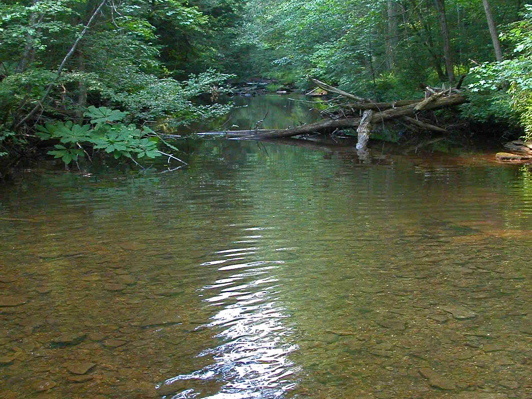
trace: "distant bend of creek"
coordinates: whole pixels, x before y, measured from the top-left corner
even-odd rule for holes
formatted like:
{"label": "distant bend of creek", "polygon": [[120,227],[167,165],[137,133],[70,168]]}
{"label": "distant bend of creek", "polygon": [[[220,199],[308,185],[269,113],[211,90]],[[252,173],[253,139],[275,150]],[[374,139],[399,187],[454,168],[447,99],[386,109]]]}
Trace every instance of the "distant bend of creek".
{"label": "distant bend of creek", "polygon": [[[18,172],[13,181],[0,185],[0,397],[4,399],[45,398],[129,399],[160,398],[266,399],[419,398],[502,399],[532,397],[531,366],[531,325],[532,171],[526,167],[494,164],[493,154],[441,155],[387,155],[382,162],[361,164],[350,149],[325,150],[265,142],[208,139],[197,141],[186,155],[188,167],[168,173],[93,172],[88,174],[37,168]],[[265,102],[256,113],[278,118]],[[229,121],[241,127],[248,122]]]}

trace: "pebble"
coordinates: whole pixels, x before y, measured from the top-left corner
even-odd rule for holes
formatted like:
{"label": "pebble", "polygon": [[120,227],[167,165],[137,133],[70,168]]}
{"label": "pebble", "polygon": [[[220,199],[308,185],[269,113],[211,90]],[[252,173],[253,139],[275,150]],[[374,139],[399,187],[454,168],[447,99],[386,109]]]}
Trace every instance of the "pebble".
{"label": "pebble", "polygon": [[482,348],[484,351],[485,352],[493,352],[504,351],[508,349],[499,344],[487,344],[482,347]]}
{"label": "pebble", "polygon": [[406,329],[406,323],[403,321],[395,319],[382,319],[384,320],[380,320],[376,321],[377,324],[382,327],[387,328],[394,330],[402,331]]}
{"label": "pebble", "polygon": [[96,341],[103,341],[106,337],[107,339],[107,334],[98,332],[94,332],[94,333],[89,334],[88,338],[92,341],[98,342]]}
{"label": "pebble", "polygon": [[142,243],[138,242],[123,242],[125,243],[120,243],[119,245],[123,250],[128,251],[134,251],[143,250],[147,248],[148,247],[147,244]]}
{"label": "pebble", "polygon": [[511,380],[504,380],[499,382],[499,386],[500,384],[501,386],[509,389],[514,390],[518,389],[520,386],[518,382]]}
{"label": "pebble", "polygon": [[448,378],[444,376],[429,368],[422,368],[418,370],[422,376],[429,380],[429,384],[433,387],[438,388],[444,390],[453,390],[457,388],[454,382]]}

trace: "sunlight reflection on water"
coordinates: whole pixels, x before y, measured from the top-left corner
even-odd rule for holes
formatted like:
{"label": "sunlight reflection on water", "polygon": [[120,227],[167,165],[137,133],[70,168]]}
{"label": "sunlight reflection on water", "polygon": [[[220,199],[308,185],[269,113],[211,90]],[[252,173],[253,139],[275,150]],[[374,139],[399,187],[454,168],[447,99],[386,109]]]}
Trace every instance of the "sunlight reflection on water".
{"label": "sunlight reflection on water", "polygon": [[[298,349],[297,345],[289,342],[291,330],[283,321],[288,316],[276,299],[278,279],[273,276],[275,270],[283,265],[284,261],[274,260],[251,260],[250,257],[256,258],[259,246],[216,251],[215,256],[224,258],[211,260],[201,263],[203,267],[218,266],[218,271],[238,273],[229,275],[225,273],[212,284],[206,285],[201,289],[208,297],[203,300],[221,309],[211,318],[211,322],[198,328],[206,328],[219,332],[214,336],[222,342],[218,347],[206,349],[196,356],[200,357],[211,356],[214,363],[192,373],[179,375],[165,381],[163,385],[171,385],[177,382],[187,381],[192,386],[171,397],[177,399],[195,398],[199,396],[218,399],[227,398],[281,398],[288,391],[296,386],[295,377],[299,370],[288,358],[289,354]],[[200,387],[193,387],[198,380],[224,381],[218,391],[207,397]],[[262,236],[244,236],[241,241],[256,243]]]}

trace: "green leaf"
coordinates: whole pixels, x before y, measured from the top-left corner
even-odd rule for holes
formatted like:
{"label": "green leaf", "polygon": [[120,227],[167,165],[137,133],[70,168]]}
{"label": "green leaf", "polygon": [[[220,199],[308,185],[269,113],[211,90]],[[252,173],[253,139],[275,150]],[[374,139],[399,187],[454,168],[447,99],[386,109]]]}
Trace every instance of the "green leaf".
{"label": "green leaf", "polygon": [[118,110],[114,110],[106,107],[98,107],[90,106],[84,114],[84,116],[91,118],[91,123],[95,124],[122,121],[128,114],[127,112],[123,112]]}

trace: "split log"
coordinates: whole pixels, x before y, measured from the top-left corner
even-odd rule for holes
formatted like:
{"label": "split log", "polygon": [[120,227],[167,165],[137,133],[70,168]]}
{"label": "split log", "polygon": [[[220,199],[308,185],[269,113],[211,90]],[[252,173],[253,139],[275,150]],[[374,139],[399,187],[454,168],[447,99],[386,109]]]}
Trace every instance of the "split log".
{"label": "split log", "polygon": [[364,113],[357,129],[358,139],[356,146],[356,149],[360,151],[365,151],[367,146],[367,142],[369,141],[369,137],[371,133],[371,125],[374,112],[371,110],[366,110]]}

